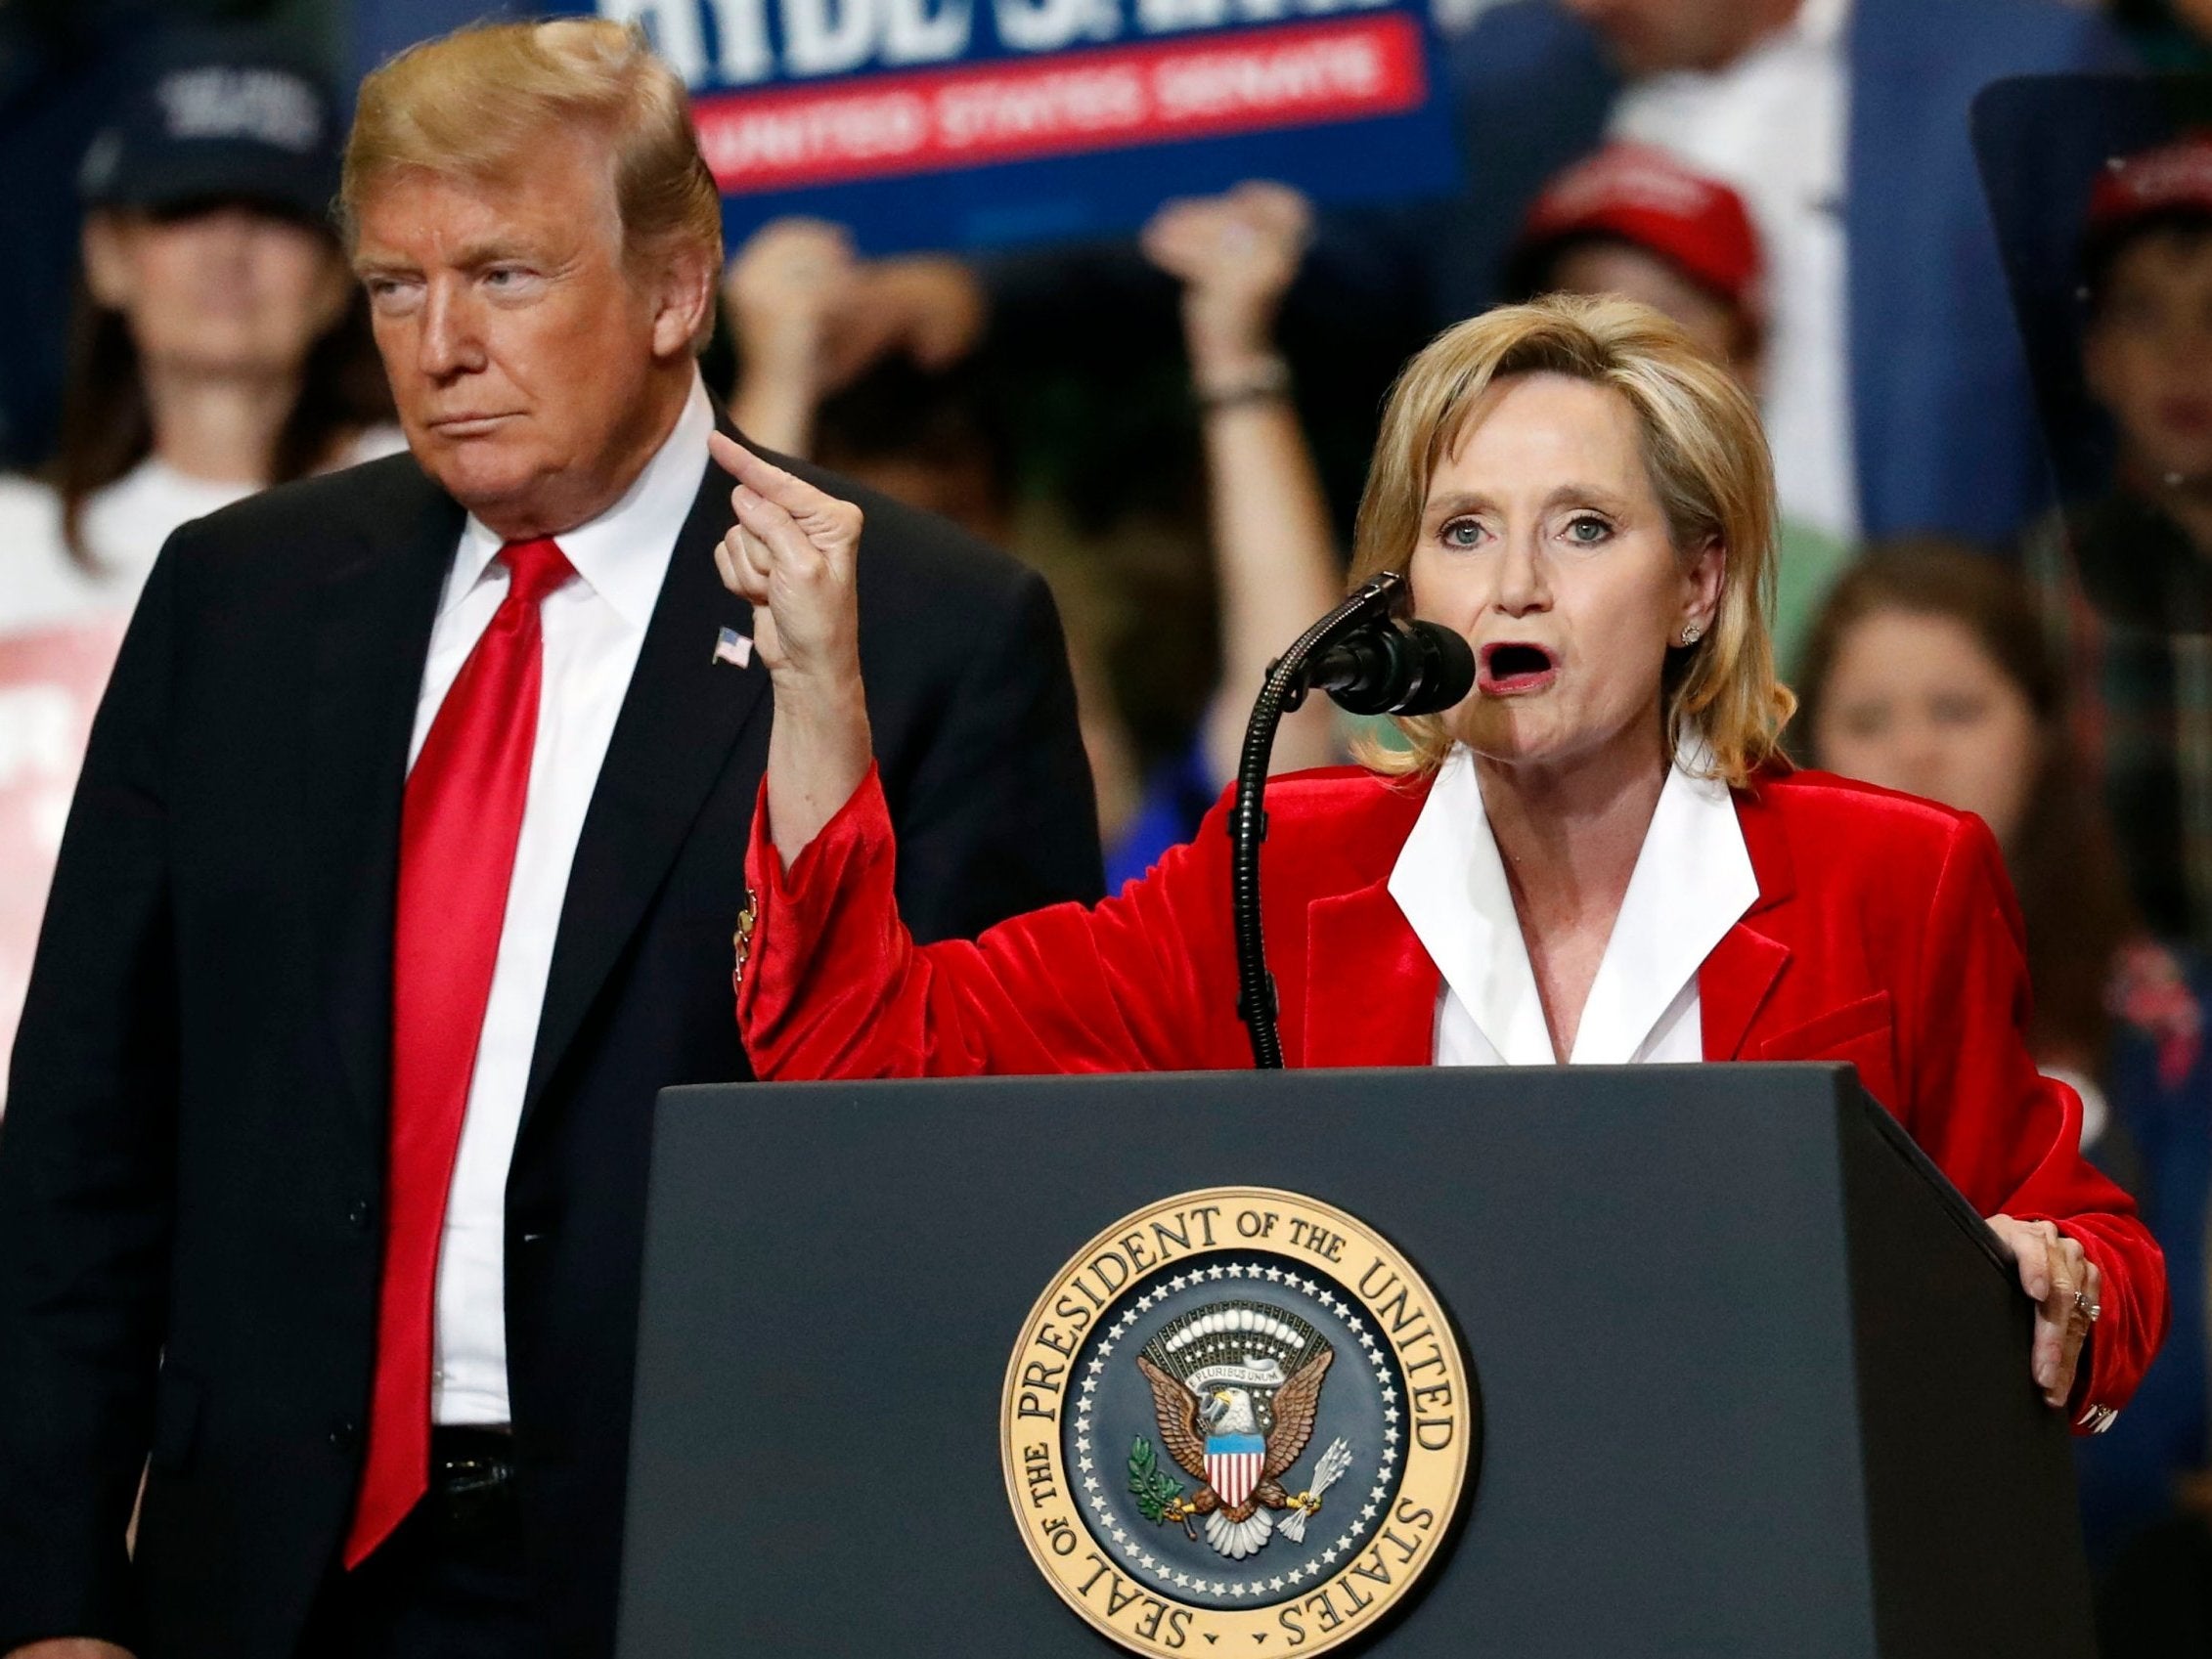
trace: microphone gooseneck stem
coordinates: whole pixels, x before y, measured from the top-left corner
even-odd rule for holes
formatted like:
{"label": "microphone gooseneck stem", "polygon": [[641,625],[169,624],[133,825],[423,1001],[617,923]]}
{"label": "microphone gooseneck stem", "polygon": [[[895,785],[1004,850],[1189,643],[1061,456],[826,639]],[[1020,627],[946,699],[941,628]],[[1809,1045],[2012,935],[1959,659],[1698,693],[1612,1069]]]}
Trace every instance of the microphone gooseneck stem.
{"label": "microphone gooseneck stem", "polygon": [[1281,718],[1304,702],[1311,660],[1350,631],[1391,613],[1403,595],[1404,577],[1387,571],[1368,582],[1305,632],[1269,669],[1250,717],[1240,755],[1234,804],[1228,827],[1233,843],[1231,869],[1232,920],[1239,973],[1238,1013],[1250,1034],[1256,1069],[1280,1070],[1284,1063],[1277,1026],[1279,1008],[1274,982],[1266,965],[1261,895],[1261,848],[1266,834],[1264,792],[1273,743]]}

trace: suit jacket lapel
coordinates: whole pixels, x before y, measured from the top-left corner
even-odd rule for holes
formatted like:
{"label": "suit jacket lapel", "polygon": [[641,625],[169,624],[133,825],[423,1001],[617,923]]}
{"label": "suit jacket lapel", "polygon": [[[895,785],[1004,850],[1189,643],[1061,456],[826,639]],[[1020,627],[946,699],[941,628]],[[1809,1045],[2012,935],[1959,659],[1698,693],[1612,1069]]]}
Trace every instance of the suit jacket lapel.
{"label": "suit jacket lapel", "polygon": [[365,538],[334,563],[320,593],[311,641],[303,811],[310,845],[328,883],[318,904],[328,923],[324,1001],[340,1070],[365,1130],[380,1144],[389,1089],[391,959],[400,820],[409,748],[436,607],[465,520],[461,507],[426,480],[413,474],[383,530]]}
{"label": "suit jacket lapel", "polygon": [[[588,810],[567,885],[524,1105],[525,1134],[547,1086],[616,961],[639,925],[729,757],[736,736],[767,696],[770,678],[757,658],[744,669],[717,662],[712,654],[720,626],[751,633],[751,608],[723,588],[712,556],[715,545],[731,524],[728,480],[710,463],[675,548]],[[743,897],[732,889],[732,924]]]}
{"label": "suit jacket lapel", "polygon": [[1356,1066],[1423,1066],[1434,1059],[1436,1007],[1441,977],[1388,890],[1388,873],[1381,880],[1352,892],[1314,899],[1307,912],[1306,996],[1302,1056],[1292,1063],[1311,1068]]}
{"label": "suit jacket lapel", "polygon": [[1778,818],[1759,799],[1755,780],[1751,789],[1735,793],[1739,819],[1760,891],[1759,898],[1710,952],[1699,972],[1703,1058],[1708,1061],[1741,1059],[1749,1027],[1790,961],[1791,949],[1775,933],[1770,913],[1793,898],[1793,865]]}
{"label": "suit jacket lapel", "polygon": [[1746,1035],[1790,958],[1789,946],[1758,930],[1748,918],[1737,924],[1711,952],[1700,972],[1703,1056],[1707,1061],[1741,1059]]}

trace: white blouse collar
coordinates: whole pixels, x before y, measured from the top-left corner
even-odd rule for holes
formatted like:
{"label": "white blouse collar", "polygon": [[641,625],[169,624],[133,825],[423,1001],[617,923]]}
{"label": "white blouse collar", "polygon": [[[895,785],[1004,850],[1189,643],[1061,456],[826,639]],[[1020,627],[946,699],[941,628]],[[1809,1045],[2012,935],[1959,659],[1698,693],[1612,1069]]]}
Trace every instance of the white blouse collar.
{"label": "white blouse collar", "polygon": [[[1686,742],[1669,771],[1577,1028],[1572,1064],[1622,1064],[1643,1058],[1646,1043],[1694,982],[1704,958],[1758,898],[1758,887],[1731,796],[1723,782],[1701,775],[1711,756],[1701,738]],[[1472,754],[1457,745],[1442,766],[1390,877],[1389,891],[1444,980],[1500,1059],[1507,1064],[1553,1064],[1556,1059],[1503,865],[1483,808]]]}

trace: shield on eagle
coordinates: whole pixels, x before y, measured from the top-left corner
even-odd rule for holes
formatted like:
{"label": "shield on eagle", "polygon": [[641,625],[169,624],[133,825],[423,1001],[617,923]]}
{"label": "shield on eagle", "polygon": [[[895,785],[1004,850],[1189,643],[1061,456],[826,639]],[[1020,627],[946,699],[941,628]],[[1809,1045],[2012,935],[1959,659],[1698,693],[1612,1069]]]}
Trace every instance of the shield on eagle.
{"label": "shield on eagle", "polygon": [[1233,1507],[1244,1504],[1261,1477],[1265,1459],[1265,1441],[1257,1434],[1209,1435],[1205,1450],[1206,1478],[1224,1506]]}

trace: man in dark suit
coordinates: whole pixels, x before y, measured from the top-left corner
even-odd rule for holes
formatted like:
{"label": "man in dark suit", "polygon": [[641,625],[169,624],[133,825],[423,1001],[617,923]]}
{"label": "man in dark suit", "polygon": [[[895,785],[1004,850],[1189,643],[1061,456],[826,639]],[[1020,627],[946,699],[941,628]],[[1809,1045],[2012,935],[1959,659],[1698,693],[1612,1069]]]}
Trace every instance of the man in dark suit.
{"label": "man in dark suit", "polygon": [[[465,32],[403,58],[364,86],[341,199],[412,455],[271,493],[180,531],[154,572],[99,720],[58,869],[0,1134],[0,1653],[185,1655],[607,1653],[612,1644],[650,1110],[661,1086],[747,1075],[729,990],[744,853],[774,711],[744,607],[722,589],[712,551],[732,521],[728,480],[707,464],[714,415],[693,366],[720,263],[718,207],[676,83],[629,32],[582,20]],[[1058,628],[1040,582],[941,523],[863,495],[863,633],[875,747],[902,835],[901,897],[918,932],[944,937],[1100,886],[1093,812]],[[125,1537],[143,1468],[135,1556]]]}

